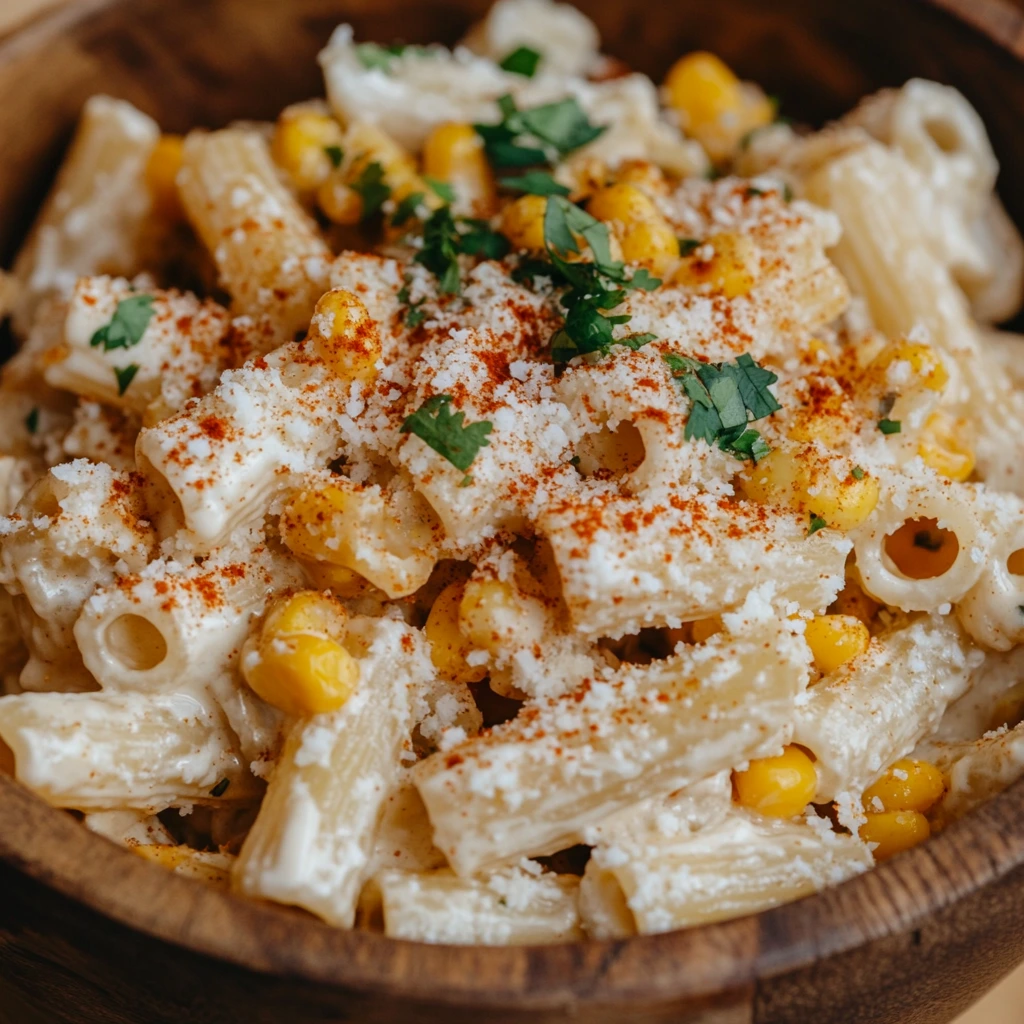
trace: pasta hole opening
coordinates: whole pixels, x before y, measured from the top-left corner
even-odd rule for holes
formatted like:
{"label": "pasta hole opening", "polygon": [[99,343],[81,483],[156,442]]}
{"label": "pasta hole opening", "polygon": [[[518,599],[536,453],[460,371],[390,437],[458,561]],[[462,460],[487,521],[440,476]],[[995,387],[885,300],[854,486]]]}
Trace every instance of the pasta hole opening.
{"label": "pasta hole opening", "polygon": [[671,657],[678,643],[691,644],[695,642],[692,628],[694,624],[686,623],[682,628],[655,627],[646,627],[634,634],[630,634],[614,639],[604,638],[599,641],[599,647],[617,663],[645,665]]}
{"label": "pasta hole opening", "polygon": [[1011,575],[1018,576],[1024,576],[1024,547],[1011,553],[1007,560],[1006,565],[1008,571]]}
{"label": "pasta hole opening", "polygon": [[16,776],[16,761],[14,752],[1,737],[0,739],[0,774],[5,774],[11,777]]}
{"label": "pasta hole opening", "polygon": [[631,421],[622,421],[614,431],[606,426],[584,438],[577,446],[575,464],[580,476],[601,479],[617,479],[633,473],[646,459],[646,450],[641,433]]}
{"label": "pasta hole opening", "polygon": [[167,643],[162,633],[153,623],[139,615],[125,613],[109,624],[105,632],[106,646],[111,655],[123,664],[125,668],[135,671],[149,671],[163,662],[167,655]]}
{"label": "pasta hole opening", "polygon": [[956,534],[939,526],[937,520],[932,518],[916,518],[908,520],[894,532],[886,536],[884,543],[885,554],[896,570],[906,578],[919,580],[936,578],[943,575],[951,569],[959,555],[960,547]]}
{"label": "pasta hole opening", "polygon": [[58,518],[62,512],[58,499],[51,489],[44,489],[39,494],[34,504],[34,512],[38,516],[54,519]]}
{"label": "pasta hole opening", "polygon": [[928,136],[941,152],[951,154],[959,152],[962,148],[960,135],[956,127],[947,121],[939,118],[932,118],[925,121],[923,127]]}

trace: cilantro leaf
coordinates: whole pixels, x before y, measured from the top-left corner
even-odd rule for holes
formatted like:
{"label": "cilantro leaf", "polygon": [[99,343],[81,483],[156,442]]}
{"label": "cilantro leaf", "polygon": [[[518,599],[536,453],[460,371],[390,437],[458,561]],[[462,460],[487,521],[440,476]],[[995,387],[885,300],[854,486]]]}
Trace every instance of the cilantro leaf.
{"label": "cilantro leaf", "polygon": [[700,247],[702,243],[699,239],[689,238],[677,238],[680,257],[686,257],[692,254],[696,249]]}
{"label": "cilantro leaf", "polygon": [[575,98],[569,97],[563,100],[523,110],[518,109],[512,96],[506,94],[497,101],[502,120],[496,124],[475,124],[474,128],[483,140],[486,152],[492,164],[501,167],[525,167],[547,163],[555,163],[558,159],[596,139],[606,130],[606,126],[594,126]]}
{"label": "cilantro leaf", "polygon": [[852,477],[859,481],[865,477],[865,472],[859,465],[855,466],[851,472]]}
{"label": "cilantro leaf", "polygon": [[25,427],[30,434],[35,434],[38,428],[40,411],[38,407],[34,407],[26,416],[24,420]]}
{"label": "cilantro leaf", "polygon": [[901,432],[901,421],[884,418],[878,421],[877,425],[880,431],[885,435],[897,434]]}
{"label": "cilantro leaf", "polygon": [[120,301],[110,322],[97,330],[90,339],[90,345],[94,347],[102,345],[105,352],[121,348],[132,348],[140,342],[153,315],[153,296],[145,294],[131,296]]}
{"label": "cilantro leaf", "polygon": [[510,246],[505,236],[493,231],[486,220],[454,217],[449,206],[445,205],[432,212],[424,224],[423,247],[413,259],[435,274],[439,282],[438,289],[443,294],[459,294],[461,283],[458,256],[462,253],[481,256],[486,259],[500,259],[508,253]]}
{"label": "cilantro leaf", "polygon": [[363,66],[369,70],[377,69],[389,73],[395,58],[399,57],[408,50],[423,52],[423,47],[409,47],[401,44],[383,45],[370,42],[355,45],[356,54]]}
{"label": "cilantro leaf", "polygon": [[379,162],[373,161],[366,165],[361,172],[358,178],[350,187],[359,194],[362,200],[362,220],[368,220],[380,211],[383,204],[391,195],[391,187],[386,183],[384,169]]}
{"label": "cilantro leaf", "polygon": [[461,252],[472,255],[479,255],[486,259],[498,260],[507,255],[511,247],[508,238],[492,229],[487,220],[466,217],[458,220],[459,225],[467,229],[460,232],[458,244]]}
{"label": "cilantro leaf", "polygon": [[114,367],[114,371],[118,386],[118,394],[123,396],[135,377],[140,367],[136,364],[130,364],[122,368]]}
{"label": "cilantro leaf", "polygon": [[330,160],[333,167],[336,169],[340,167],[344,158],[344,153],[341,147],[337,145],[324,146],[324,151]]}
{"label": "cilantro leaf", "polygon": [[749,458],[756,462],[771,451],[759,432],[747,428],[748,420],[760,420],[781,408],[767,387],[778,379],[776,375],[760,366],[746,352],[733,363],[706,363],[670,352],[662,357],[691,403],[684,435],[686,439],[702,439],[742,459]]}
{"label": "cilantro leaf", "polygon": [[503,70],[530,78],[534,76],[542,56],[538,51],[526,46],[520,46],[508,54],[499,64]]}
{"label": "cilantro leaf", "polygon": [[827,527],[827,522],[823,517],[811,512],[809,526],[806,536],[810,537],[818,531]]}
{"label": "cilantro leaf", "polygon": [[765,196],[768,192],[754,186],[748,186],[745,193],[747,198],[760,197]]}
{"label": "cilantro leaf", "polygon": [[443,394],[434,396],[423,402],[419,409],[407,417],[400,429],[400,433],[413,433],[458,469],[465,473],[472,464],[481,447],[490,446],[488,436],[492,430],[492,424],[488,421],[464,424],[465,414],[461,411],[453,414],[449,408],[453,400],[451,395]]}
{"label": "cilantro leaf", "polygon": [[391,218],[392,226],[401,227],[418,215],[419,209],[425,198],[425,192],[414,192],[403,198],[397,205]]}
{"label": "cilantro leaf", "polygon": [[453,187],[450,183],[426,175],[422,178],[434,194],[438,196],[444,203],[451,204],[456,201],[456,193]]}
{"label": "cilantro leaf", "polygon": [[421,308],[422,302],[410,306],[407,312],[404,321],[406,327],[414,329],[423,323],[427,317],[426,311]]}
{"label": "cilantro leaf", "polygon": [[519,176],[499,178],[499,183],[502,187],[512,190],[534,195],[547,196],[553,195],[568,196],[572,190],[557,182],[550,173],[540,170],[530,170]]}

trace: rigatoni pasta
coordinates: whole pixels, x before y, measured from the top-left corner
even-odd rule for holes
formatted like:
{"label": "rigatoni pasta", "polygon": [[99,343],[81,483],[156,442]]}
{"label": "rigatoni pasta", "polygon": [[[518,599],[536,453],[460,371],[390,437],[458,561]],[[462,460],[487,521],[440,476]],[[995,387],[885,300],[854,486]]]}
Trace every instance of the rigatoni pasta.
{"label": "rigatoni pasta", "polygon": [[122,100],[93,98],[54,190],[0,294],[21,345],[0,379],[0,768],[107,839],[170,871],[310,912],[330,924],[417,942],[530,945],[661,932],[752,913],[838,883],[919,843],[1024,774],[1024,490],[1018,338],[992,328],[1019,308],[1024,290],[1024,244],[993,191],[999,165],[978,115],[955,89],[918,80],[869,98],[840,122],[813,133],[783,122],[769,96],[708,53],[683,54],[659,85],[600,56],[597,30],[581,12],[552,0],[501,0],[457,48],[379,45],[339,26],[321,56],[327,97],[289,105],[276,121],[170,135]]}

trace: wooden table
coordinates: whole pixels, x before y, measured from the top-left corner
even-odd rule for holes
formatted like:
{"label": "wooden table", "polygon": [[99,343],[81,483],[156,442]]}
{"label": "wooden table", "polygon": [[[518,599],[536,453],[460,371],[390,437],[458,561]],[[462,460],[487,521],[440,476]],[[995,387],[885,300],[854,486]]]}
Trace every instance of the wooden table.
{"label": "wooden table", "polygon": [[[1024,964],[959,1019],[954,1024],[1020,1024],[1024,1014]],[[59,4],[76,0],[0,0],[0,34]],[[21,1024],[21,1022],[11,1021],[4,1024]],[[1014,0],[1023,5],[1024,0]]]}

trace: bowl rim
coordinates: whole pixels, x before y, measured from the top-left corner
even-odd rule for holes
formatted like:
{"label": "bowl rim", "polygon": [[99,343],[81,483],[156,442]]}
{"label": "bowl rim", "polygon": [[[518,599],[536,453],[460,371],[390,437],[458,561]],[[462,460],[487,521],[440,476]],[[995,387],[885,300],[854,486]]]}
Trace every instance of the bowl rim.
{"label": "bowl rim", "polygon": [[[738,991],[876,941],[919,929],[931,916],[1024,864],[1024,778],[923,844],[841,884],[756,914],[662,934],[541,946],[488,947],[426,944],[336,928],[296,909],[250,899],[175,875],[83,827],[73,816],[52,806],[0,771],[0,861],[53,890],[126,927],[175,946],[249,970],[352,991],[484,1009],[510,1005],[537,1010],[678,1000],[699,1001]],[[1024,58],[1024,13],[1003,0],[915,0],[954,16],[1017,58]],[[0,39],[0,66],[33,50],[65,30],[127,0],[81,0],[31,18]]]}

